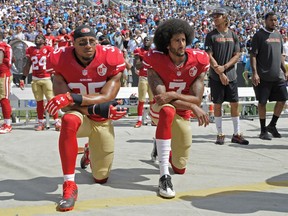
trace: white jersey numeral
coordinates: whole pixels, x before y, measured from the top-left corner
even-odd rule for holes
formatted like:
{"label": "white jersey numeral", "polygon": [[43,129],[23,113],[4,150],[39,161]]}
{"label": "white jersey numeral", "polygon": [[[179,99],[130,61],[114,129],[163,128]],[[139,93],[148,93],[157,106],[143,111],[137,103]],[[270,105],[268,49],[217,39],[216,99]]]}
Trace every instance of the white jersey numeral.
{"label": "white jersey numeral", "polygon": [[169,85],[169,89],[173,90],[176,89],[176,92],[180,94],[185,89],[186,85],[186,83],[184,82],[170,82]]}
{"label": "white jersey numeral", "polygon": [[68,85],[70,89],[78,89],[80,94],[83,95],[89,94],[93,94],[96,93],[96,89],[102,88],[105,85],[106,81],[101,81],[103,82],[94,82],[88,83],[88,90],[86,87],[83,83],[69,83]]}

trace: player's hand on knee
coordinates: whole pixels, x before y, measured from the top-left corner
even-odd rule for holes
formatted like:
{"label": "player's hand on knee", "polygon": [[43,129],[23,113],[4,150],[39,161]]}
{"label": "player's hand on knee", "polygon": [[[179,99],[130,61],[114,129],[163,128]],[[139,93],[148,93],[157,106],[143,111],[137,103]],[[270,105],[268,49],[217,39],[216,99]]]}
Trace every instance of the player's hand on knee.
{"label": "player's hand on knee", "polygon": [[61,109],[73,103],[74,101],[70,93],[68,92],[65,94],[61,94],[57,95],[50,100],[48,102],[45,107],[49,114],[54,115]]}
{"label": "player's hand on knee", "polygon": [[25,86],[25,81],[24,80],[20,80],[19,82],[19,86],[21,90],[24,90]]}
{"label": "player's hand on knee", "polygon": [[201,108],[199,106],[195,105],[196,106],[193,106],[192,110],[194,114],[198,120],[198,125],[200,126],[204,126],[205,128],[208,124],[209,126],[209,117],[207,113]]}
{"label": "player's hand on knee", "polygon": [[91,115],[95,114],[99,115],[104,118],[115,120],[117,120],[121,118],[127,114],[127,108],[123,107],[119,107],[117,101],[111,101],[109,102],[98,104],[88,106],[88,113]]}

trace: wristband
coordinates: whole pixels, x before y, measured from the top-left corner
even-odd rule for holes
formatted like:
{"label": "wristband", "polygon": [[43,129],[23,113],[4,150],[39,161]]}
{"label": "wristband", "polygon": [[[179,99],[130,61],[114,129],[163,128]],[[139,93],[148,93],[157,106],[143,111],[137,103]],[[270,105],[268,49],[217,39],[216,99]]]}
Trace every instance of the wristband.
{"label": "wristband", "polygon": [[78,105],[81,105],[83,100],[83,96],[79,94],[72,93],[70,94],[73,99],[73,102]]}
{"label": "wristband", "polygon": [[107,102],[99,104],[90,105],[88,106],[88,110],[87,110],[90,116],[91,115],[96,115],[94,114],[100,115],[100,116],[105,118],[109,118],[110,106],[110,105],[115,106],[118,104],[117,101],[111,101]]}
{"label": "wristband", "polygon": [[109,108],[111,104],[111,102],[106,102],[106,103],[90,105],[88,106],[88,110],[87,110],[89,114],[90,115],[94,115],[96,114],[102,116],[100,117],[108,118],[109,116]]}
{"label": "wristband", "polygon": [[24,75],[22,75],[21,80],[25,80],[26,78],[26,76]]}
{"label": "wristband", "polygon": [[91,115],[95,115],[95,111],[94,113],[95,107],[98,105],[96,104],[94,105],[89,105],[88,108],[88,114]]}

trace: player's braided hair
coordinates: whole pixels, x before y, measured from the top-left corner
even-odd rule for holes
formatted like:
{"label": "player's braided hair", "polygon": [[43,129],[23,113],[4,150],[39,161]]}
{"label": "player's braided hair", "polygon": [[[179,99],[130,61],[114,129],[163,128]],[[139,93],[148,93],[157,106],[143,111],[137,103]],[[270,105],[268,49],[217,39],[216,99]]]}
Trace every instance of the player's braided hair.
{"label": "player's braided hair", "polygon": [[153,41],[155,45],[157,50],[166,53],[164,54],[168,54],[168,49],[166,48],[170,45],[170,41],[174,34],[184,33],[186,38],[186,43],[187,45],[191,44],[194,37],[194,29],[192,26],[191,27],[187,21],[180,19],[170,19],[166,21],[165,21],[158,26],[155,32],[154,38]]}

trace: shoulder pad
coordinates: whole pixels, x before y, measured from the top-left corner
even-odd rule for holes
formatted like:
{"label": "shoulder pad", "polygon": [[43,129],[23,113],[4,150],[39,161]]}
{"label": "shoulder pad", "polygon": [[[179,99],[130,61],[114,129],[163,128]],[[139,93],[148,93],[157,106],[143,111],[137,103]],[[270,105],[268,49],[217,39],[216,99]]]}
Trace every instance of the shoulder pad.
{"label": "shoulder pad", "polygon": [[210,60],[208,54],[204,51],[199,51],[196,53],[196,57],[199,63],[203,65],[206,65],[210,63]]}
{"label": "shoulder pad", "polygon": [[109,46],[103,46],[103,51],[107,52],[106,53],[106,60],[108,64],[112,66],[116,66],[125,62],[124,60],[123,53],[116,47],[108,45]]}

